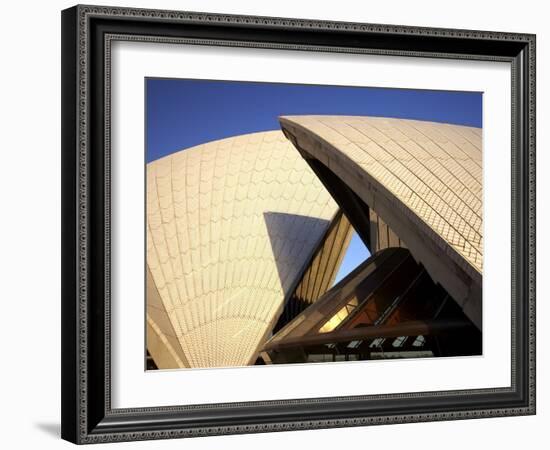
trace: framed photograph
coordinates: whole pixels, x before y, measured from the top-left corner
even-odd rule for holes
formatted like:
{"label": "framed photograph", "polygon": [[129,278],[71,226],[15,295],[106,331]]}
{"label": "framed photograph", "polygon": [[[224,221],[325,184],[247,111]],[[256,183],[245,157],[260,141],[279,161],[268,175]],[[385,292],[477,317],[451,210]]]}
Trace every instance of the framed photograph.
{"label": "framed photograph", "polygon": [[89,6],[76,6],[62,12],[62,437],[76,444],[535,414],[535,35]]}

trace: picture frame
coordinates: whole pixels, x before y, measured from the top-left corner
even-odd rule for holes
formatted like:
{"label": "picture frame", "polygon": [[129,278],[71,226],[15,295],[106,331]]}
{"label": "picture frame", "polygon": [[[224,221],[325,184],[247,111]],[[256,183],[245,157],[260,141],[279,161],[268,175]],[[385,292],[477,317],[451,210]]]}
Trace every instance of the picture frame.
{"label": "picture frame", "polygon": [[[245,16],[78,5],[62,12],[62,406],[62,438],[78,444],[263,432],[535,414],[535,39],[534,35],[524,34]],[[111,115],[111,45],[118,41],[178,44],[182,42],[199,46],[210,46],[325,52],[468,61],[498,61],[510,64],[511,82],[511,255],[511,358],[510,385],[475,389],[443,390],[287,399],[123,408],[112,408],[112,375],[111,334],[116,324],[112,323],[111,232]]]}

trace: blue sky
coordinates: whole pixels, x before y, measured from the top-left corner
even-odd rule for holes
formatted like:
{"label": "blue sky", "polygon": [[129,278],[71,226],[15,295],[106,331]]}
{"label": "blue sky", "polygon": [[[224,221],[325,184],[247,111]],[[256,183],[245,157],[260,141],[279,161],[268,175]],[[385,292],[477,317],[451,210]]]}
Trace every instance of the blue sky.
{"label": "blue sky", "polygon": [[148,162],[182,149],[210,141],[247,133],[279,129],[277,118],[282,115],[307,114],[324,114],[367,115],[417,119],[481,127],[482,117],[482,93],[326,86],[197,80],[148,78],[146,82],[146,120],[147,126],[146,145],[146,158]]}
{"label": "blue sky", "polygon": [[[285,84],[200,80],[147,78],[145,82],[146,110],[146,161],[149,162],[177,151],[207,142],[247,133],[280,129],[277,118],[282,115],[315,114],[348,115],[364,115],[426,120],[478,127],[482,127],[482,94],[478,92],[460,92],[400,89]],[[336,279],[341,279],[370,255],[358,235],[354,235]]]}
{"label": "blue sky", "polygon": [[354,231],[347,251],[341,264],[333,284],[337,283],[352,271],[370,256],[370,252],[361,239],[358,234]]}

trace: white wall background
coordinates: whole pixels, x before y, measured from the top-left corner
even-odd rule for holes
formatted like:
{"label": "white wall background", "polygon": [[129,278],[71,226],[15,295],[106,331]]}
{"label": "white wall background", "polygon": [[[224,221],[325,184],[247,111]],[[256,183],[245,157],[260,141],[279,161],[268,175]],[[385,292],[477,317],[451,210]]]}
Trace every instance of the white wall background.
{"label": "white wall background", "polygon": [[[71,445],[59,439],[60,368],[60,10],[73,5],[70,1],[12,2],[2,7],[0,108],[2,131],[0,190],[1,200],[0,242],[2,279],[0,401],[0,442],[3,448],[66,448]],[[550,77],[548,13],[544,2],[529,0],[523,2],[463,0],[453,2],[397,0],[382,2],[279,0],[269,3],[240,0],[226,2],[219,0],[134,0],[120,1],[112,0],[105,3],[112,5],[337,20],[537,33],[538,43],[538,199],[538,323],[544,323],[549,314],[547,274],[550,268],[545,254],[550,251],[547,232],[549,215],[545,196],[550,187],[545,171],[550,168],[548,148],[550,141],[547,124],[550,119],[550,96],[547,81]],[[476,448],[486,445],[496,448],[544,448],[543,430],[550,420],[550,401],[547,381],[549,353],[545,344],[550,338],[550,328],[540,326],[538,332],[538,416],[526,417],[279,433],[166,441],[117,444],[119,448],[181,448],[194,449],[217,448],[298,448],[302,446],[328,449],[348,445],[393,448],[451,449]]]}

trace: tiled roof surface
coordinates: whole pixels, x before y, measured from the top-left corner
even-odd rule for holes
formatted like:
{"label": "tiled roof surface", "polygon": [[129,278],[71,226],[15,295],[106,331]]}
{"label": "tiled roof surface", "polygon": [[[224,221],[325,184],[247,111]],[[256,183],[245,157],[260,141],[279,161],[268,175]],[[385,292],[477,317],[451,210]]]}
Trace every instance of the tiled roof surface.
{"label": "tiled roof surface", "polygon": [[319,160],[329,167],[333,165],[347,168],[347,175],[366,180],[374,180],[391,194],[393,205],[416,221],[424,224],[423,228],[427,236],[435,234],[439,239],[435,239],[445,252],[444,242],[454,250],[453,255],[458,254],[457,263],[464,267],[463,261],[480,274],[483,267],[482,174],[482,130],[478,128],[412,120],[354,116],[287,116],[281,118],[283,129],[287,126],[301,129],[320,144],[311,144]]}
{"label": "tiled roof surface", "polygon": [[300,155],[279,130],[246,135],[220,140],[177,152],[147,165],[147,262],[166,314],[159,314],[159,305],[148,304],[148,317],[169,317],[169,324],[155,323],[162,333],[176,333],[165,340],[179,344],[190,367],[206,367],[246,365],[266,338],[288,292],[339,208]]}

